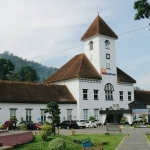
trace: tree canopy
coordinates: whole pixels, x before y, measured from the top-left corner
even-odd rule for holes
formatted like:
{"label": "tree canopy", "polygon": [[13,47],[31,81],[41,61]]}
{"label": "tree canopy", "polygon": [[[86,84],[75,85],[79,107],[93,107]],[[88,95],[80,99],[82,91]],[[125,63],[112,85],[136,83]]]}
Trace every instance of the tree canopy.
{"label": "tree canopy", "polygon": [[55,102],[51,102],[47,104],[47,108],[43,111],[46,113],[49,113],[51,115],[47,117],[50,119],[51,119],[52,123],[51,121],[52,129],[52,133],[55,134],[55,126],[59,126],[60,120],[60,115],[59,117],[60,111],[58,104]]}
{"label": "tree canopy", "polygon": [[149,4],[148,0],[138,0],[134,2],[134,9],[137,9],[137,13],[135,14],[135,18],[133,19],[138,20],[146,18],[149,18],[150,16],[150,2]]}
{"label": "tree canopy", "polygon": [[25,82],[29,81],[27,82],[36,82],[38,79],[37,74],[35,69],[34,69],[30,66],[25,66],[21,67],[21,68],[19,73],[21,81]]}
{"label": "tree canopy", "polygon": [[11,61],[9,60],[8,60],[1,58],[0,61],[0,79],[3,80],[9,80],[13,71],[14,71],[15,67]]}

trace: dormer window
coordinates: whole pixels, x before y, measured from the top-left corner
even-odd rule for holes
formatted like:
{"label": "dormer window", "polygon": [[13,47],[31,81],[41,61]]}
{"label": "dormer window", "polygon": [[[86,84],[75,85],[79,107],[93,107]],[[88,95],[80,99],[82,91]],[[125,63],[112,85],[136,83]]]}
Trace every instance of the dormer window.
{"label": "dormer window", "polygon": [[89,44],[89,50],[92,50],[93,48],[93,41],[90,41]]}
{"label": "dormer window", "polygon": [[110,42],[107,40],[105,40],[105,49],[109,49]]}

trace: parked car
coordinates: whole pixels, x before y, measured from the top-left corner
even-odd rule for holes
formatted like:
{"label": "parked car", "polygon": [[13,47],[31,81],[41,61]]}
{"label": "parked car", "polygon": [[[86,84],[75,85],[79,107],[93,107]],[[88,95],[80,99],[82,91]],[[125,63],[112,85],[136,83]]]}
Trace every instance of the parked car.
{"label": "parked car", "polygon": [[81,120],[83,119],[79,120],[76,120],[79,127],[80,127],[85,129],[86,127],[86,120]]}
{"label": "parked car", "polygon": [[34,129],[37,130],[41,130],[42,128],[42,124],[40,123],[34,123]]}
{"label": "parked car", "polygon": [[34,126],[34,122],[32,121],[23,121],[18,124],[25,124],[27,126],[27,130],[34,130],[35,129]]}
{"label": "parked car", "polygon": [[59,126],[59,128],[65,128],[69,129],[73,128],[78,129],[79,127],[77,123],[78,122],[71,120],[73,121],[67,120],[63,121],[62,121]]}
{"label": "parked car", "polygon": [[3,125],[5,129],[10,130],[14,129],[15,131],[16,127],[16,122],[17,124],[16,120],[8,120],[3,124],[5,125]]}
{"label": "parked car", "polygon": [[97,126],[95,121],[86,121],[86,127],[89,128],[96,128]]}

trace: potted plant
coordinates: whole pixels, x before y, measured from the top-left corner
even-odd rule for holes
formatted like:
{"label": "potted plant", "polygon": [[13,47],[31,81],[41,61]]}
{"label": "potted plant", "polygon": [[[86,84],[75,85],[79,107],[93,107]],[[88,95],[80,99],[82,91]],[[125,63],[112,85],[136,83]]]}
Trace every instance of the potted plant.
{"label": "potted plant", "polygon": [[127,121],[127,117],[125,116],[123,116],[120,121],[120,123],[122,123],[124,127],[125,122]]}

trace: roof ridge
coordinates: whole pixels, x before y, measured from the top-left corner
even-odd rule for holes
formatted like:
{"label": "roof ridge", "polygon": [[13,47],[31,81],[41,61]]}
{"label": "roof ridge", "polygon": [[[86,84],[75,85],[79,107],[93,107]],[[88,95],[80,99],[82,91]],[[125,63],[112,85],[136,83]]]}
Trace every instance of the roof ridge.
{"label": "roof ridge", "polygon": [[82,57],[82,58],[79,69],[78,70],[78,76],[81,68],[81,65],[83,61],[83,56],[86,54],[82,53],[80,57]]}
{"label": "roof ridge", "polygon": [[[78,60],[78,58],[74,63],[66,72],[66,73],[65,72],[61,79],[64,77],[65,77],[65,75],[71,70]],[[79,54],[82,55],[84,54]],[[76,56],[77,56],[77,55],[76,54]]]}

